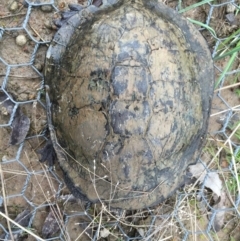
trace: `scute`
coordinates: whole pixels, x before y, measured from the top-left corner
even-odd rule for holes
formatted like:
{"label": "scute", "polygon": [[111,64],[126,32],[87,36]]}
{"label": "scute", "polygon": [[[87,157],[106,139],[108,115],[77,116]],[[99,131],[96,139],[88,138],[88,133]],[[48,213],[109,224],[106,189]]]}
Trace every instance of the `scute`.
{"label": "scute", "polygon": [[106,4],[99,8],[89,7],[70,18],[57,33],[47,53],[45,72],[46,83],[50,86],[51,99],[53,103],[52,116],[59,143],[64,143],[65,151],[74,154],[64,161],[58,162],[65,173],[69,189],[74,193],[83,193],[90,200],[94,202],[100,199],[115,207],[133,209],[151,206],[165,199],[183,184],[185,172],[188,165],[195,162],[200,153],[206,133],[213,90],[213,66],[210,53],[204,40],[192,25],[172,10],[154,0],[138,0],[132,1],[116,0],[114,4]]}
{"label": "scute", "polygon": [[135,135],[144,135],[146,131],[147,125],[150,118],[151,112],[151,110],[148,101],[123,101],[117,100],[119,101],[113,101],[111,105],[109,110],[111,122],[111,126],[113,133],[113,134],[117,134],[121,136],[121,137],[125,137]]}

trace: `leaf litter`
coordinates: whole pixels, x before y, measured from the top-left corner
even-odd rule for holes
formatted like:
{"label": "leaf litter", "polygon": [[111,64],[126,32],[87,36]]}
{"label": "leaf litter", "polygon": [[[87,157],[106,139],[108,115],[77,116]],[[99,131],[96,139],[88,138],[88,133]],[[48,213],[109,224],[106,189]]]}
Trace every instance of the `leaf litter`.
{"label": "leaf litter", "polygon": [[5,115],[12,115],[14,112],[13,122],[12,120],[11,128],[12,126],[12,131],[10,140],[10,144],[13,145],[17,145],[23,142],[25,139],[28,133],[30,126],[30,120],[22,111],[20,106],[18,106],[15,112],[15,114],[14,109],[15,105],[10,99],[4,92],[0,92],[0,102],[1,110],[4,114]]}
{"label": "leaf litter", "polygon": [[[213,218],[212,227],[216,232],[220,231],[222,228],[224,224],[224,219],[226,211],[225,212],[226,206],[225,207],[226,197],[226,192],[223,190],[222,181],[220,178],[218,173],[210,171],[207,171],[206,167],[206,163],[199,162],[198,164],[192,165],[189,166],[188,170],[191,175],[191,178],[196,178],[199,182],[199,184],[202,184],[213,192],[213,196],[214,204],[211,209],[212,209],[208,216],[209,219]],[[213,212],[214,210],[218,210],[217,213]]]}

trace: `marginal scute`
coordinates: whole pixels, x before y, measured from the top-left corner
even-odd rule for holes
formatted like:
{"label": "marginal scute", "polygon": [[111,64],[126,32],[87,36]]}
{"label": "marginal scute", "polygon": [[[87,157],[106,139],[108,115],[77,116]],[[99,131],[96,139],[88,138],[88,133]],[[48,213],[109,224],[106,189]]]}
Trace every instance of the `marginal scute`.
{"label": "marginal scute", "polygon": [[165,199],[183,184],[185,172],[188,165],[196,161],[202,148],[207,129],[211,99],[213,92],[213,66],[210,53],[203,38],[190,23],[172,10],[155,0],[116,0],[108,5],[104,5],[99,8],[88,7],[71,17],[61,28],[54,39],[47,54],[45,73],[46,82],[50,87],[50,96],[53,103],[52,110],[53,122],[59,143],[64,143],[65,152],[74,154],[67,156],[65,161],[59,158],[59,163],[66,176],[66,184],[75,196],[85,195],[89,200],[94,202],[100,199],[114,207],[130,209],[136,209],[154,205]]}

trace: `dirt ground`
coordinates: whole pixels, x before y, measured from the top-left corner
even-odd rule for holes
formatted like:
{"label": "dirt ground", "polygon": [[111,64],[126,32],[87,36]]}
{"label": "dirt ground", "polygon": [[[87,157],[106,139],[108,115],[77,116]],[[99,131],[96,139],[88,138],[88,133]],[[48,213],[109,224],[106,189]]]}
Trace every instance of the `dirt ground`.
{"label": "dirt ground", "polygon": [[[48,46],[45,42],[51,40],[56,31],[53,20],[60,17],[55,8],[49,7],[34,7],[28,19],[28,14],[26,6],[23,1],[2,0],[0,4],[0,26],[7,28],[15,28],[4,32],[3,37],[0,41],[0,56],[5,62],[0,61],[0,84],[14,100],[20,104],[21,111],[30,119],[30,129],[23,144],[17,145],[10,145],[11,127],[7,125],[12,117],[1,102],[0,105],[0,158],[1,166],[0,173],[2,177],[0,195],[6,197],[5,208],[0,204],[0,211],[5,212],[7,207],[9,217],[14,220],[25,209],[35,210],[36,214],[30,229],[36,234],[43,238],[42,229],[50,212],[57,214],[61,223],[66,222],[67,226],[63,229],[66,236],[62,236],[62,240],[76,240],[85,229],[86,233],[79,240],[88,240],[88,236],[93,235],[87,225],[90,219],[83,215],[75,216],[84,210],[84,205],[76,200],[66,202],[61,198],[57,200],[61,195],[70,193],[62,183],[62,175],[57,166],[53,172],[49,171],[48,167],[40,163],[38,151],[42,148],[46,141],[44,134],[46,130],[46,115],[44,107],[41,103],[42,97],[41,88],[43,84],[43,71],[45,54]],[[183,229],[174,216],[164,220],[159,215],[172,213],[176,203],[176,197],[172,197],[163,204],[150,211],[140,212],[140,217],[136,217],[136,213],[124,213],[127,225],[120,222],[119,224],[128,235],[135,235],[134,231],[139,235],[149,229],[143,227],[151,226],[153,216],[158,217],[155,226],[164,227],[165,234],[160,237],[154,234],[150,240],[162,240],[170,235],[172,239],[163,240],[180,240],[184,236],[184,228],[192,228],[189,220],[186,216]],[[222,90],[219,98],[218,92],[215,93],[212,106],[212,116],[209,123],[209,141],[217,137],[213,134],[222,128],[221,119],[225,116],[226,110],[230,108],[239,110],[239,96],[235,93],[239,86]],[[228,36],[239,27],[239,18],[235,19],[236,25],[230,24],[226,18],[226,6],[214,8],[210,24],[219,38]],[[229,224],[225,230],[213,235],[213,240],[229,240],[231,235],[235,240],[240,240],[240,230],[233,213],[229,211]],[[205,5],[186,12],[184,16],[203,22],[208,18],[210,9],[209,5]],[[111,228],[112,238],[103,238],[100,240],[123,240],[124,232],[119,233],[119,225]],[[102,218],[110,223],[114,220],[111,216],[107,215],[107,211],[101,212],[97,206],[90,209],[89,213],[93,216],[102,212]],[[212,52],[216,42],[206,29],[201,31],[208,43]],[[78,2],[73,0],[55,1],[55,6],[61,10],[67,9],[68,3]],[[216,80],[220,74],[219,68],[223,69],[229,59],[216,62]],[[239,81],[238,75],[232,74],[224,83],[224,87]],[[198,230],[202,230],[206,228],[208,218],[206,214],[205,217],[200,218]],[[15,40],[18,35],[25,35],[26,43],[20,47]],[[203,234],[197,239],[190,234],[187,240],[209,240],[208,234]],[[139,228],[132,229],[128,227],[129,223],[134,223],[134,218],[138,219]],[[164,2],[174,9],[179,2],[170,0]],[[183,8],[192,5],[196,1],[186,0],[183,4]],[[0,222],[6,229],[7,225],[6,219],[0,217]],[[239,61],[234,63],[232,69],[239,69]],[[24,240],[35,240],[31,235],[26,235]],[[23,26],[27,18],[26,30],[16,28]],[[48,3],[48,0],[44,1],[40,0],[35,3]],[[0,227],[0,238],[5,231]],[[68,215],[69,221],[63,215],[63,211]],[[209,159],[210,157],[205,153],[202,157]],[[181,210],[183,216],[188,210]],[[194,200],[193,196],[188,196],[189,200]],[[60,235],[58,231],[53,236]],[[88,1],[81,1],[84,5]],[[168,224],[164,223],[167,219]]]}

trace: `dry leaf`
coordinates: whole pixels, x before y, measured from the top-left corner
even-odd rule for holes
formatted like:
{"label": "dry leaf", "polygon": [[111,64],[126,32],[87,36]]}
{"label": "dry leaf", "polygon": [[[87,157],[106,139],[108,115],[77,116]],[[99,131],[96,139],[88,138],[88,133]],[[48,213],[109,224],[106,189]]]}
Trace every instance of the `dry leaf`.
{"label": "dry leaf", "polygon": [[197,164],[189,166],[189,172],[191,173],[192,177],[194,177],[199,180],[199,182],[204,184],[204,186],[210,189],[219,197],[221,194],[222,185],[222,181],[220,179],[218,174],[214,172],[207,172],[204,165],[201,163],[197,163]]}
{"label": "dry leaf", "polygon": [[14,119],[12,123],[12,132],[10,142],[11,145],[17,145],[21,143],[25,140],[25,136],[26,137],[30,127],[30,120],[27,116],[23,114],[19,107],[18,108],[14,116]]}
{"label": "dry leaf", "polygon": [[205,178],[204,186],[211,189],[218,197],[221,195],[222,183],[222,181],[220,179],[218,174],[214,172],[209,172],[207,175],[206,180]]}
{"label": "dry leaf", "polygon": [[144,237],[144,229],[140,228],[138,229],[137,229],[141,237]]}
{"label": "dry leaf", "polygon": [[17,215],[17,217],[13,220],[17,223],[24,227],[27,227],[29,223],[30,219],[32,216],[32,214],[30,210],[29,209],[25,209],[24,211]]}
{"label": "dry leaf", "polygon": [[226,192],[224,191],[222,191],[220,195],[220,201],[212,207],[216,210],[223,210],[223,211],[217,211],[217,212],[214,218],[212,226],[215,231],[218,232],[223,227],[224,223],[224,218],[226,211],[224,210],[222,209],[224,209],[226,208],[225,204],[226,198]]}
{"label": "dry leaf", "polygon": [[[215,172],[207,172],[205,168],[205,164],[199,163],[195,164],[197,165],[193,165],[189,166],[189,172],[191,173],[192,177],[194,177],[199,180],[199,182],[204,184],[204,186],[212,190],[215,204],[214,203],[213,209],[218,210],[224,209],[226,208],[224,204],[226,199],[226,194],[222,189],[222,182],[220,178],[219,179],[219,174]],[[224,225],[224,221],[225,211],[215,211],[217,212],[215,216],[214,217],[212,225],[213,228],[216,232],[220,230],[223,226]],[[211,214],[209,218],[210,219],[211,218]]]}
{"label": "dry leaf", "polygon": [[57,233],[60,229],[60,225],[59,220],[56,216],[56,213],[54,211],[50,211],[50,212],[47,217],[43,225],[42,230],[42,237],[44,238],[48,238],[53,237],[53,235]]}
{"label": "dry leaf", "polygon": [[191,174],[193,178],[194,176],[197,180],[199,177],[199,182],[200,180],[201,184],[204,179],[207,173],[207,172],[203,164],[202,163],[198,163],[194,165],[190,165],[189,167],[189,171]]}
{"label": "dry leaf", "polygon": [[[21,107],[18,107],[14,115],[14,118],[12,124],[12,130],[10,142],[11,145],[17,145],[24,141],[27,134],[29,130],[30,126],[30,120],[27,116],[23,114],[20,108]],[[0,107],[2,114],[7,115],[12,115],[13,111],[15,105],[4,92],[0,92]]]}

